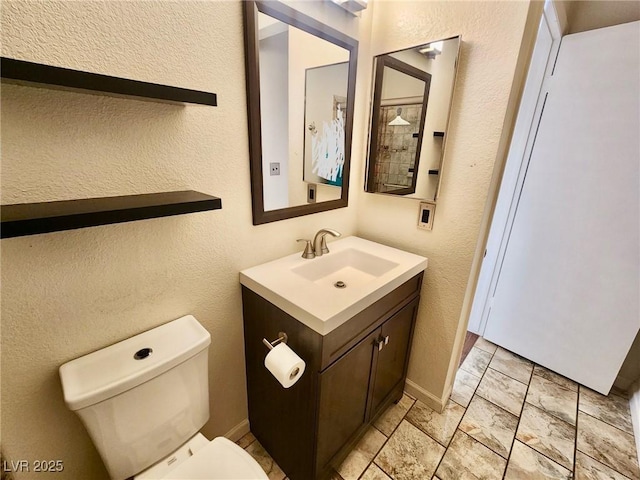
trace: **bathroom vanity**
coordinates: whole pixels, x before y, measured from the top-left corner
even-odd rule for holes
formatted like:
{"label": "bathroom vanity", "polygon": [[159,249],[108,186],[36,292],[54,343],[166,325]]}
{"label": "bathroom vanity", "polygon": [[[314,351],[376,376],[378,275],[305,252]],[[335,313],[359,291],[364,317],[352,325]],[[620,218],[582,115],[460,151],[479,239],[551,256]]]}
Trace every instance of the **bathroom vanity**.
{"label": "bathroom vanity", "polygon": [[[425,258],[355,237],[328,243],[331,253],[308,261],[296,254],[241,272],[250,430],[292,480],[323,479],[345,458],[370,425],[391,403],[399,401],[403,392],[414,325],[418,308],[423,274],[427,262]],[[287,334],[287,343],[306,363],[305,373],[292,387],[285,389],[263,365],[267,350],[262,341],[277,339],[281,331]],[[347,286],[339,289],[333,285],[342,279]]]}

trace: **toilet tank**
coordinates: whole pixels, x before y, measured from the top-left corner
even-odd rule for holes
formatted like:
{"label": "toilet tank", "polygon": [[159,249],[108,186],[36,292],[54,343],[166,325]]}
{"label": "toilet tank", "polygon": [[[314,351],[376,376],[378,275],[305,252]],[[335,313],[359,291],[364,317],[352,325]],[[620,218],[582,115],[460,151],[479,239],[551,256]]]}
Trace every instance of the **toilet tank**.
{"label": "toilet tank", "polygon": [[202,428],[209,416],[208,385],[208,363],[207,358],[210,335],[194,317],[188,315],[64,364],[59,368],[66,405],[80,416],[112,479],[125,479],[141,471],[171,453]]}

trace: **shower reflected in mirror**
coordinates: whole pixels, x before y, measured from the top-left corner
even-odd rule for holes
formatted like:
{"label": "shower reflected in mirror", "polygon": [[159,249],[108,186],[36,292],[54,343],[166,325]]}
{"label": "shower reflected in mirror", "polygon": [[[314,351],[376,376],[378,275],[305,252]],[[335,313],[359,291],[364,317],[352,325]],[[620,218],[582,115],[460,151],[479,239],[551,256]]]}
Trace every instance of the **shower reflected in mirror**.
{"label": "shower reflected in mirror", "polygon": [[365,186],[367,192],[436,201],[443,165],[445,141],[455,79],[460,37],[455,37],[375,57],[375,76],[369,142],[369,150]]}

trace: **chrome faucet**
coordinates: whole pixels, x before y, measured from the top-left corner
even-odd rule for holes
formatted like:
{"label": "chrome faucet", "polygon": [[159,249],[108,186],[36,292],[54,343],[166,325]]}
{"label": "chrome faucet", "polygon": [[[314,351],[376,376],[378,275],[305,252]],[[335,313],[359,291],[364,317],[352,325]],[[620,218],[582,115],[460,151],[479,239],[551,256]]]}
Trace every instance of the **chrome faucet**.
{"label": "chrome faucet", "polygon": [[340,237],[342,233],[331,229],[321,229],[316,234],[313,241],[306,239],[298,239],[297,242],[306,242],[305,249],[302,255],[303,258],[307,259],[311,259],[329,252],[326,242],[325,236],[329,234],[335,237]]}
{"label": "chrome faucet", "polygon": [[331,229],[320,229],[316,234],[313,241],[313,244],[315,256],[321,256],[326,253],[329,253],[329,250],[327,246],[325,236],[329,234],[335,237],[340,237],[341,233]]}

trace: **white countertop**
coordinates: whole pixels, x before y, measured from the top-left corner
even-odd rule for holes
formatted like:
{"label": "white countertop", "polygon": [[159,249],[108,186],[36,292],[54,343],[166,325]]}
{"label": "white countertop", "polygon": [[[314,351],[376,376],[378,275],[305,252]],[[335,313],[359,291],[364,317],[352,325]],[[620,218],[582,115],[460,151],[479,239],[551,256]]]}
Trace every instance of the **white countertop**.
{"label": "white countertop", "polygon": [[[303,259],[300,252],[241,271],[240,276],[241,284],[258,294],[321,335],[327,334],[426,268],[427,258],[357,237],[353,236],[327,242],[330,253],[311,259]],[[333,286],[339,279],[348,285],[341,289]]]}

